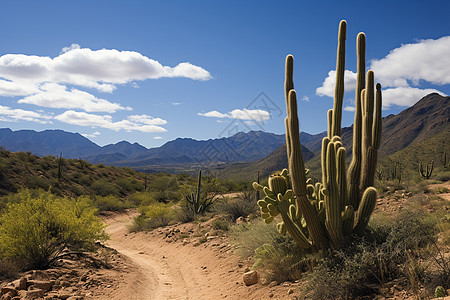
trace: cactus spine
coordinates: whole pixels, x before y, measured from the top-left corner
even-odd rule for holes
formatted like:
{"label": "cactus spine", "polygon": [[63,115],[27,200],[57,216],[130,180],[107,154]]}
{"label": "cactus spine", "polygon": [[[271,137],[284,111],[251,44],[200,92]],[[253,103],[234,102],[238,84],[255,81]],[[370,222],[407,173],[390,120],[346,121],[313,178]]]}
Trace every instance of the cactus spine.
{"label": "cactus spine", "polygon": [[287,108],[287,116],[285,120],[287,153],[289,164],[289,176],[287,170],[269,178],[269,187],[264,187],[255,182],[253,188],[264,191],[266,198],[258,201],[264,221],[271,223],[277,215],[281,215],[282,222],[276,225],[281,234],[289,233],[303,248],[313,246],[318,249],[337,248],[342,246],[346,236],[352,233],[361,233],[365,228],[376,203],[376,190],[372,187],[376,170],[377,151],[380,145],[381,129],[381,87],[378,83],[374,92],[374,76],[372,71],[367,72],[367,82],[365,82],[365,37],[363,33],[359,34],[357,40],[358,68],[356,94],[356,106],[353,139],[353,159],[347,172],[345,162],[346,151],[342,144],[340,136],[341,128],[342,106],[344,91],[345,50],[346,21],[341,21],[339,29],[334,107],[328,111],[328,136],[322,140],[322,183],[311,184],[311,180],[306,180],[306,176],[299,137],[299,126],[297,112],[297,101],[293,81],[293,55],[287,55],[286,62],[285,93]]}

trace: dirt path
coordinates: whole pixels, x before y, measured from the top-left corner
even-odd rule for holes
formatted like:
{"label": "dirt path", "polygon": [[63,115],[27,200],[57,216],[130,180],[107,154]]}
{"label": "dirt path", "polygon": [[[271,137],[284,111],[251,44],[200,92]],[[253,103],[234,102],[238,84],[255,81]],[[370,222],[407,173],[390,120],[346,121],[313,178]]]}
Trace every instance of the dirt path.
{"label": "dirt path", "polygon": [[[206,243],[194,245],[198,238],[186,238],[182,240],[175,241],[165,238],[168,232],[175,227],[159,229],[149,233],[128,233],[126,226],[130,223],[136,213],[112,214],[104,219],[108,226],[106,230],[111,237],[107,245],[115,249],[130,261],[130,269],[121,279],[119,285],[102,297],[110,299],[232,299],[268,299],[270,293],[282,290],[285,297],[276,297],[272,299],[292,299],[292,295],[287,298],[289,286],[275,286],[270,287],[259,284],[248,287],[243,284],[242,277],[245,266],[233,252],[226,239],[219,237],[210,237]],[[196,225],[186,224],[175,228],[181,232],[187,231]]]}

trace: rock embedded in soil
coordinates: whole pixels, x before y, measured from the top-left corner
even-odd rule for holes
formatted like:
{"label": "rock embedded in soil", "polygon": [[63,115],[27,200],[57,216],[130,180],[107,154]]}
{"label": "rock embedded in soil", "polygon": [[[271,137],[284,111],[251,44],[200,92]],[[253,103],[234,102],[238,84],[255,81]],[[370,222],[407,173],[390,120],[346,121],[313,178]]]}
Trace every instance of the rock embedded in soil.
{"label": "rock embedded in soil", "polygon": [[243,276],[243,279],[244,283],[248,286],[258,283],[258,273],[255,271],[248,271],[250,272],[246,272]]}

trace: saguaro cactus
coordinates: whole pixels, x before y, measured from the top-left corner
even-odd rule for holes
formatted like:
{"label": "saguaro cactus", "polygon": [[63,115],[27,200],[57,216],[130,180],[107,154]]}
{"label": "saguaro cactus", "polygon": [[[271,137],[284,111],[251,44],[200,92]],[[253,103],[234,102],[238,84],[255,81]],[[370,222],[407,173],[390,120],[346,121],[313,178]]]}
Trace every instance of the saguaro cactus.
{"label": "saguaro cactus", "polygon": [[264,187],[255,182],[252,186],[256,189],[264,191],[266,198],[257,202],[261,209],[262,216],[266,223],[272,222],[276,216],[281,215],[282,222],[278,223],[277,227],[281,234],[289,233],[303,248],[314,246],[319,249],[331,248],[339,248],[350,233],[361,233],[365,228],[376,203],[376,190],[372,187],[376,172],[377,154],[380,145],[381,129],[381,87],[378,83],[374,92],[374,75],[372,71],[367,71],[367,80],[365,84],[365,37],[363,33],[358,34],[357,43],[358,67],[356,94],[356,106],[353,139],[353,160],[347,172],[345,164],[346,149],[342,146],[340,133],[344,87],[346,21],[341,21],[339,31],[334,108],[328,111],[328,136],[322,140],[322,183],[311,184],[311,180],[306,180],[307,172],[304,167],[299,136],[296,95],[293,82],[293,57],[289,54],[286,59],[286,68],[285,91],[287,105],[286,134],[287,153],[289,164],[289,175],[287,169],[278,175],[272,175],[269,179],[269,187]]}
{"label": "saguaro cactus", "polygon": [[422,177],[428,179],[431,177],[433,171],[434,165],[434,161],[430,163],[427,163],[426,165],[426,169],[424,169],[424,167],[420,161],[419,163],[419,172]]}

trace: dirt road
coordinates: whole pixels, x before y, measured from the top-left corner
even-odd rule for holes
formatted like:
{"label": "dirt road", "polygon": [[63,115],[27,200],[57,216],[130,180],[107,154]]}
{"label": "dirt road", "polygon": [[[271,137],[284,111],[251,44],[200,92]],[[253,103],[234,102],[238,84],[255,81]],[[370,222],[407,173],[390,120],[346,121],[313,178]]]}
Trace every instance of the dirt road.
{"label": "dirt road", "polygon": [[[132,234],[128,233],[126,226],[131,222],[132,218],[137,213],[129,213],[125,214],[112,214],[104,219],[108,226],[106,230],[111,237],[107,245],[115,249],[130,260],[130,270],[125,274],[117,287],[108,295],[108,299],[263,299],[267,299],[272,289],[285,289],[280,286],[270,288],[259,284],[248,287],[243,284],[242,277],[245,266],[233,252],[226,239],[219,237],[211,237],[208,242],[198,245],[193,244],[198,238],[186,238],[182,241],[176,241],[168,242],[168,239],[164,238],[171,229],[167,228],[148,233],[142,232]],[[183,234],[183,230],[187,230],[195,224],[187,224],[177,227]]]}

